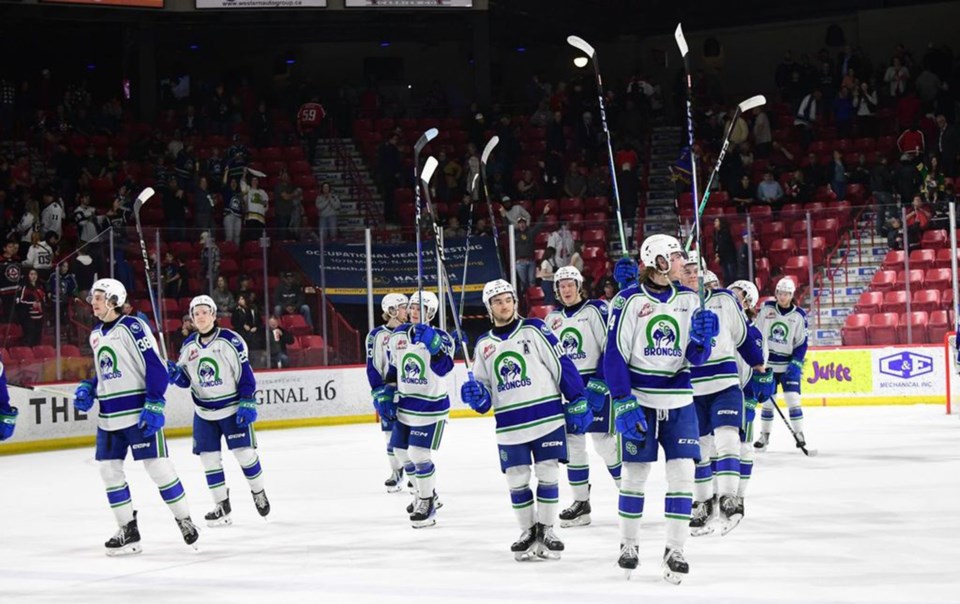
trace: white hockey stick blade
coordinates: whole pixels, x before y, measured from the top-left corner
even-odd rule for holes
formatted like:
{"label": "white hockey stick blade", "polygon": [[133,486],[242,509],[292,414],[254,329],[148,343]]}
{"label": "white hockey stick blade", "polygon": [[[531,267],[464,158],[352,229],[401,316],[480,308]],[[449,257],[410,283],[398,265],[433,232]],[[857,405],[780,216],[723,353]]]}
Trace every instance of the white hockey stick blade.
{"label": "white hockey stick blade", "polygon": [[415,151],[418,155],[426,145],[431,141],[438,136],[439,132],[437,128],[430,128],[422,134],[418,140],[415,145]]}
{"label": "white hockey stick blade", "polygon": [[469,191],[475,191],[477,186],[477,182],[479,178],[479,173],[475,174],[474,174],[472,179],[471,184]]}
{"label": "white hockey stick blade", "polygon": [[815,449],[808,449],[810,448],[806,449],[806,455],[809,457],[817,456],[819,450]]}
{"label": "white hockey stick blade", "polygon": [[492,152],[499,142],[499,137],[495,134],[488,142],[484,148],[481,157],[481,163],[486,165],[489,157]]}
{"label": "white hockey stick blade", "polygon": [[250,168],[247,168],[247,172],[251,175],[259,178],[263,178],[267,176],[264,172]]}
{"label": "white hockey stick blade", "polygon": [[421,172],[420,177],[425,186],[428,186],[434,172],[438,166],[438,162],[436,158],[430,155],[427,159]]}
{"label": "white hockey stick blade", "polygon": [[682,24],[678,24],[678,25],[675,31],[675,38],[680,51],[682,56],[685,57],[688,53],[689,49],[682,30]]}
{"label": "white hockey stick blade", "polygon": [[739,106],[740,111],[744,113],[752,109],[760,106],[766,104],[766,98],[762,95],[756,95],[745,100],[740,103]]}
{"label": "white hockey stick blade", "polygon": [[142,205],[150,198],[155,195],[155,191],[152,187],[145,187],[137,197],[134,204],[134,212],[137,213]]}
{"label": "white hockey stick blade", "polygon": [[595,55],[595,48],[578,36],[571,35],[567,37],[567,43],[586,54],[589,58],[593,59]]}

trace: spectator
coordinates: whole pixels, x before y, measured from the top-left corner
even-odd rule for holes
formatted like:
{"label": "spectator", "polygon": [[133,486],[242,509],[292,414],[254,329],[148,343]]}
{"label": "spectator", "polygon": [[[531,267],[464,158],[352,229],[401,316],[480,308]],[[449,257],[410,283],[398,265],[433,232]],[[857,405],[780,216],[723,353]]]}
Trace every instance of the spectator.
{"label": "spectator", "polygon": [[580,122],[577,127],[576,136],[577,146],[582,152],[588,163],[593,163],[596,157],[597,151],[600,145],[602,133],[601,129],[594,124],[594,119],[593,114],[589,111],[584,111]]}
{"label": "spectator", "polygon": [[286,239],[290,238],[290,230],[295,196],[294,191],[295,188],[292,183],[291,178],[287,170],[283,168],[279,175],[279,181],[276,186],[274,195],[275,211],[275,225],[279,232],[280,237]]}
{"label": "spectator", "polygon": [[66,327],[68,323],[68,306],[71,301],[77,299],[78,291],[78,285],[76,277],[70,270],[70,261],[63,261],[58,265],[59,281],[59,290],[57,286],[58,278],[56,273],[51,274],[47,282],[46,291],[50,293],[50,301],[53,308],[59,307],[61,326]]}
{"label": "spectator", "polygon": [[271,120],[264,101],[260,101],[255,112],[250,121],[250,133],[255,147],[264,147],[269,145],[270,140]]}
{"label": "spectator", "polygon": [[554,274],[559,268],[556,258],[556,249],[548,245],[545,250],[545,252],[536,275],[544,295],[544,304],[552,306],[555,302],[554,281]]}
{"label": "spectator", "polygon": [[869,184],[870,178],[870,167],[867,163],[866,155],[863,153],[858,153],[857,164],[850,172],[848,179],[850,183],[862,185],[866,188]]}
{"label": "spectator", "polygon": [[884,82],[888,84],[889,96],[893,98],[901,96],[905,91],[910,77],[910,73],[908,68],[902,64],[900,57],[896,56],[892,60],[891,64],[887,69],[884,75]]}
{"label": "spectator", "polygon": [[821,91],[818,87],[810,93],[803,97],[796,112],[794,122],[794,128],[803,144],[804,148],[808,147],[812,138],[812,132],[815,125],[820,119],[821,111],[820,102],[823,96]]}
{"label": "spectator", "polygon": [[229,185],[226,195],[226,202],[224,206],[224,216],[223,221],[225,241],[229,241],[239,245],[241,240],[241,231],[243,219],[245,201],[239,186],[239,181],[235,178],[230,178]]}
{"label": "spectator", "polygon": [[381,190],[384,198],[384,209],[385,219],[389,222],[397,222],[398,216],[394,198],[395,189],[399,186],[401,166],[400,153],[398,145],[399,139],[395,132],[378,148],[377,172]]}
{"label": "spectator", "polygon": [[321,185],[320,190],[315,201],[319,215],[319,228],[322,233],[326,241],[335,241],[338,235],[337,226],[337,218],[342,206],[338,195],[332,191],[330,183],[325,181]]}
{"label": "spectator", "polygon": [[248,296],[242,293],[237,296],[237,305],[232,316],[232,324],[234,328],[243,338],[248,348],[252,350],[263,350],[264,346],[264,341],[260,330],[263,326],[260,314],[255,305],[248,305]]}
{"label": "spectator", "polygon": [[729,193],[732,200],[736,206],[738,213],[743,214],[747,213],[750,206],[754,203],[753,188],[750,181],[750,177],[746,174],[742,174],[739,180]]}
{"label": "spectator", "polygon": [[834,122],[837,128],[838,137],[847,138],[851,136],[855,113],[855,109],[852,101],[850,97],[850,91],[846,88],[841,88],[837,96],[833,102],[833,110]]}
{"label": "spectator", "polygon": [[197,229],[210,230],[213,226],[213,213],[216,206],[216,197],[210,189],[207,176],[201,176],[194,192],[194,222]]}
{"label": "spectator", "polygon": [[571,198],[580,198],[585,195],[587,188],[587,179],[581,173],[577,162],[571,162],[569,169],[563,181],[563,190],[564,196]]}
{"label": "spectator", "polygon": [[558,267],[563,267],[568,265],[571,256],[573,252],[574,237],[566,222],[561,222],[558,229],[549,235],[547,246],[552,247],[555,251],[555,262]]}
{"label": "spectator", "polygon": [[155,326],[145,313],[135,308],[131,299],[129,297],[122,306],[122,311],[123,315],[136,317],[141,320],[153,330],[155,331]]}
{"label": "spectator", "polygon": [[876,135],[875,115],[878,105],[877,93],[867,81],[863,81],[852,92],[852,101],[856,114],[856,120],[859,137],[871,137]]}
{"label": "spectator", "polygon": [[222,192],[222,187],[227,182],[226,173],[226,164],[224,160],[220,155],[220,148],[215,146],[210,149],[210,156],[206,161],[204,167],[204,171],[208,179],[210,190],[214,192]]}
{"label": "spectator", "polygon": [[47,189],[42,196],[43,208],[40,215],[40,230],[45,233],[49,232],[53,232],[62,237],[62,225],[64,214],[64,210],[62,202],[56,195],[53,190]]}
{"label": "spectator", "polygon": [[9,321],[16,306],[16,300],[24,269],[18,254],[19,247],[16,241],[9,240],[4,243],[2,255],[0,255],[0,301],[3,307],[3,317]]}
{"label": "spectator", "polygon": [[573,248],[573,252],[569,260],[569,266],[573,266],[582,274],[584,270],[584,263],[582,255],[582,243],[579,241],[574,241]]}
{"label": "spectator", "polygon": [[736,107],[731,107],[723,117],[724,125],[724,132],[728,127],[730,130],[730,143],[734,148],[747,141],[750,134],[750,128],[746,121],[742,115],[737,115],[736,119],[731,128],[730,123],[737,111]]}
{"label": "spectator", "polygon": [[222,275],[217,277],[215,288],[210,294],[217,306],[219,318],[231,317],[233,312],[237,305],[233,294],[230,292],[226,278]]}
{"label": "spectator", "polygon": [[466,230],[461,227],[459,220],[456,216],[449,216],[446,227],[443,230],[443,236],[445,240],[464,238],[466,237]]}
{"label": "spectator", "polygon": [[713,244],[713,259],[720,264],[722,269],[725,282],[729,283],[735,280],[738,274],[737,270],[738,250],[734,244],[729,225],[724,218],[716,217],[713,222],[714,227]]}
{"label": "spectator", "polygon": [[46,234],[48,239],[42,239],[39,232],[34,232],[32,238],[31,246],[29,247],[24,265],[25,267],[35,269],[38,273],[41,280],[44,280],[52,270],[56,244],[58,240],[56,233],[51,232]]}
{"label": "spectator", "polygon": [[901,220],[897,216],[893,216],[887,221],[886,231],[887,243],[890,250],[903,250],[903,233]]}
{"label": "spectator", "polygon": [[25,258],[28,249],[32,243],[34,234],[39,232],[39,208],[38,204],[35,200],[27,198],[25,205],[24,210],[16,227],[16,232],[20,239],[20,247],[18,255]]}
{"label": "spectator", "polygon": [[186,339],[195,329],[192,319],[189,314],[182,316],[181,326],[169,334],[171,351],[179,351]]}
{"label": "spectator", "polygon": [[19,320],[24,329],[24,344],[31,347],[40,345],[44,320],[43,308],[45,301],[45,293],[39,279],[39,275],[36,269],[28,269],[26,281],[21,287],[17,299],[18,306],[20,310]]}
{"label": "spectator", "polygon": [[957,169],[957,157],[960,150],[960,134],[956,125],[948,124],[946,117],[943,113],[937,113],[936,118],[937,129],[935,149],[939,154],[942,161],[944,177],[956,178],[958,174]]}
{"label": "spectator", "polygon": [[806,178],[803,170],[798,169],[792,173],[785,190],[785,200],[791,203],[805,203],[811,200],[813,196],[813,187],[806,182]]}
{"label": "spectator", "polygon": [[847,186],[848,173],[846,167],[843,162],[843,157],[841,152],[835,149],[833,152],[833,157],[831,165],[831,177],[830,186],[832,190],[836,195],[839,200],[845,199],[846,186]]}
{"label": "spectator", "polygon": [[931,217],[931,213],[924,203],[923,198],[919,193],[913,197],[911,206],[906,215],[907,234],[909,238],[911,250],[919,248],[923,232],[929,227]]}
{"label": "spectator", "polygon": [[301,314],[312,331],[313,325],[310,306],[306,304],[303,290],[294,280],[292,272],[284,272],[281,276],[281,280],[275,289],[274,310],[275,315],[280,316],[287,314]]}
{"label": "spectator", "polygon": [[938,156],[934,154],[928,158],[927,163],[921,163],[918,167],[920,172],[921,188],[920,192],[927,203],[939,202],[945,187],[945,177],[940,169]]}
{"label": "spectator", "polygon": [[446,151],[441,150],[438,159],[441,178],[439,179],[440,185],[438,188],[438,199],[446,202],[457,198],[460,194],[461,187],[460,185],[463,174],[463,169],[459,162],[454,158],[447,157]]}
{"label": "spectator", "polygon": [[201,248],[200,255],[201,277],[205,284],[205,289],[213,289],[209,286],[215,282],[219,274],[220,264],[220,251],[215,241],[208,231],[204,231],[200,235],[199,243]]}
{"label": "spectator", "polygon": [[253,288],[253,283],[249,276],[245,275],[241,275],[239,278],[237,297],[241,294],[245,295],[249,306],[257,306],[258,298],[257,293]]}
{"label": "spectator", "polygon": [[813,188],[826,185],[829,181],[829,179],[826,168],[820,164],[819,158],[813,153],[807,154],[807,165],[803,168],[804,174],[804,179],[807,184]]}
{"label": "spectator", "polygon": [[911,126],[902,132],[897,141],[898,149],[901,155],[901,159],[910,162],[925,152],[925,139],[917,121],[914,121]]}
{"label": "spectator", "polygon": [[[736,280],[750,280],[750,263],[751,257],[750,252],[751,240],[749,231],[745,229],[741,234],[742,238],[737,250],[737,267]],[[733,280],[727,279],[728,286]]]}
{"label": "spectator", "polygon": [[759,106],[753,110],[754,121],[752,130],[754,143],[757,157],[765,159],[771,156],[773,138],[771,126],[769,118],[763,106]]}
{"label": "spectator", "polygon": [[179,187],[184,190],[191,189],[197,169],[197,161],[194,155],[194,149],[192,144],[188,144],[176,155],[174,167],[174,171]]}
{"label": "spectator", "polygon": [[266,226],[266,218],[269,200],[267,193],[259,188],[260,182],[259,177],[253,176],[248,186],[245,179],[239,181],[244,198],[245,218],[243,234],[243,239],[248,241],[259,239],[263,233]]}
{"label": "spectator", "polygon": [[770,204],[776,211],[782,206],[784,197],[784,192],[779,182],[774,180],[772,172],[766,171],[763,175],[763,180],[758,184],[756,198],[761,203]]}
{"label": "spectator", "polygon": [[294,339],[293,335],[283,329],[277,316],[274,315],[269,318],[268,322],[271,364],[273,368],[284,368],[290,366],[290,360],[287,351],[287,346],[294,343]]}
{"label": "spectator", "polygon": [[[900,162],[895,175],[895,188],[900,197],[900,203],[904,203],[915,195],[919,190],[921,183],[919,176],[919,172],[912,160],[905,159]],[[898,210],[897,215],[900,215]]]}
{"label": "spectator", "polygon": [[541,191],[539,183],[534,179],[533,172],[529,169],[524,169],[521,174],[521,178],[516,185],[517,192],[521,199],[537,199],[541,197]]}
{"label": "spectator", "polygon": [[[516,269],[521,292],[524,292],[535,284],[537,269],[535,262],[536,237],[544,227],[545,223],[543,219],[539,219],[533,226],[529,226],[527,218],[521,215],[514,221],[509,213],[505,217],[508,223],[516,225],[515,238]],[[544,207],[544,216],[549,212],[549,206]]]}
{"label": "spectator", "polygon": [[165,255],[164,264],[162,268],[163,276],[164,294],[166,298],[178,299],[187,295],[187,288],[188,272],[182,258],[175,258],[172,252],[167,251]]}
{"label": "spectator", "polygon": [[588,180],[588,184],[587,195],[593,197],[603,197],[612,198],[612,183],[609,166],[605,163],[593,170]]}
{"label": "spectator", "polygon": [[177,241],[183,241],[185,237],[185,213],[187,200],[186,200],[183,189],[180,187],[176,178],[172,176],[167,181],[168,186],[163,195],[164,220],[171,238]]}
{"label": "spectator", "polygon": [[894,190],[895,174],[888,164],[888,160],[885,154],[877,151],[874,164],[870,169],[869,189],[874,200],[874,209],[876,217],[876,230],[879,235],[885,236],[887,227],[887,215],[892,215],[894,211],[894,199],[893,194]]}

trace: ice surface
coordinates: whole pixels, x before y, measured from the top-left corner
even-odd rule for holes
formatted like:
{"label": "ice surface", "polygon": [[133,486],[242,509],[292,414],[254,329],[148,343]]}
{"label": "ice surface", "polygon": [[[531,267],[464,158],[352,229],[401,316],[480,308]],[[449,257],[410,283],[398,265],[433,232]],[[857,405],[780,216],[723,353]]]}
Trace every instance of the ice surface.
{"label": "ice surface", "polygon": [[[692,575],[677,588],[662,581],[659,566],[664,541],[662,463],[656,466],[647,487],[647,503],[641,533],[641,566],[628,583],[615,565],[618,549],[616,493],[601,460],[591,452],[593,526],[557,530],[568,546],[561,561],[516,563],[508,547],[519,535],[497,459],[491,419],[453,420],[436,457],[439,492],[444,503],[435,528],[412,530],[403,509],[410,499],[407,494],[387,494],[381,484],[389,472],[378,427],[374,424],[261,432],[259,436],[264,473],[273,511],[267,522],[259,517],[235,460],[226,452],[224,458],[234,511],[234,526],[213,529],[202,526],[198,553],[184,545],[172,517],[140,464],[128,460],[127,474],[140,520],[142,555],[107,559],[101,545],[116,529],[90,448],[0,458],[3,493],[0,511],[0,603],[137,601],[141,603],[222,602],[501,602],[582,603],[627,601],[716,602],[960,602],[960,423],[937,406],[805,409],[807,440],[820,456],[804,458],[777,417],[770,452],[758,454],[743,523],[729,535],[691,538],[685,547]],[[190,454],[189,438],[170,441],[171,454],[185,486],[195,521],[213,507],[198,458]],[[561,483],[561,509],[572,500],[564,477]]]}

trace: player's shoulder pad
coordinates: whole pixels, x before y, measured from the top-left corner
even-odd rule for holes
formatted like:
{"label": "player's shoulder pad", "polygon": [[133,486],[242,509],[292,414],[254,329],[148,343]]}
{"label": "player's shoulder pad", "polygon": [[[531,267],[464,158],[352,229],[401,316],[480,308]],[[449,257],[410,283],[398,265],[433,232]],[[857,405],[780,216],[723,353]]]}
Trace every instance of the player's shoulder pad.
{"label": "player's shoulder pad", "polygon": [[378,335],[378,334],[383,331],[387,328],[383,325],[381,325],[376,327],[368,333],[367,337],[374,337]]}
{"label": "player's shoulder pad", "polygon": [[140,319],[134,316],[126,315],[119,318],[119,323],[125,326],[132,334],[136,339],[140,339],[147,336],[145,335],[150,332],[150,328]]}
{"label": "player's shoulder pad", "polygon": [[806,318],[807,316],[807,312],[803,309],[797,305],[794,305],[793,310],[794,311],[798,313],[801,317]]}
{"label": "player's shoulder pad", "polygon": [[596,299],[592,299],[587,301],[587,305],[594,308],[599,311],[601,315],[605,316],[609,314],[609,304],[604,300]]}
{"label": "player's shoulder pad", "polygon": [[198,337],[198,333],[195,331],[189,334],[184,340],[181,346],[182,347],[186,346],[195,342]]}
{"label": "player's shoulder pad", "polygon": [[542,319],[536,318],[525,318],[521,320],[521,327],[530,327],[541,331],[546,334],[552,334],[546,324]]}
{"label": "player's shoulder pad", "polygon": [[225,340],[239,350],[246,348],[243,338],[236,332],[229,329],[221,328],[217,337],[218,340]]}
{"label": "player's shoulder pad", "polygon": [[612,300],[609,306],[609,312],[618,311],[625,307],[627,303],[632,297],[641,293],[640,285],[631,285],[631,286],[621,289]]}
{"label": "player's shoulder pad", "polygon": [[722,288],[713,289],[711,293],[730,300],[734,304],[738,310],[742,310],[739,300],[735,294],[730,290]]}
{"label": "player's shoulder pad", "polygon": [[681,294],[686,295],[690,294],[699,295],[697,291],[680,284],[677,282],[673,282],[673,286],[679,296]]}
{"label": "player's shoulder pad", "polygon": [[774,300],[768,300],[763,303],[761,307],[764,308],[775,308],[776,306],[776,301]]}

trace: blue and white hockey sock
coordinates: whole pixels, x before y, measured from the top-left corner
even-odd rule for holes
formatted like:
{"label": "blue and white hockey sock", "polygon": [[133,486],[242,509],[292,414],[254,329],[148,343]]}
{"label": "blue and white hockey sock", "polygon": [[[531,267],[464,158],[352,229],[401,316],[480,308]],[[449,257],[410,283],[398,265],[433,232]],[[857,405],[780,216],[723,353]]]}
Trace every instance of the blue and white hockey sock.
{"label": "blue and white hockey sock", "polygon": [[205,472],[207,484],[213,498],[215,504],[227,499],[228,496],[225,484],[225,476],[222,465],[221,452],[204,452],[200,454],[200,460]]}
{"label": "blue and white hockey sock", "polygon": [[675,459],[666,462],[666,469],[667,491],[665,499],[665,514],[667,527],[666,534],[666,544],[668,548],[682,549],[685,542],[690,533],[689,524],[691,518],[694,480],[694,463],[692,459]]}
{"label": "blue and white hockey sock", "polygon": [[717,494],[721,496],[727,495],[731,496],[736,495],[740,479],[740,451],[741,445],[739,437],[739,429],[731,426],[723,426],[716,429],[714,439],[717,452],[717,460],[715,473],[717,485]]}
{"label": "blue and white hockey sock", "polygon": [[624,462],[618,505],[621,542],[627,545],[636,545],[639,527],[643,512],[645,500],[644,491],[646,481],[650,471],[651,463],[644,463]]}
{"label": "blue and white hockey sock", "polygon": [[530,466],[514,466],[507,469],[505,473],[508,484],[512,506],[521,530],[526,530],[535,524],[535,510],[533,493],[529,486],[531,473]]}
{"label": "blue and white hockey sock", "polygon": [[234,450],[234,454],[242,469],[252,492],[259,492],[264,490],[264,481],[260,461],[256,450],[250,447],[246,447]]}
{"label": "blue and white hockey sock", "polygon": [[803,432],[803,413],[801,405],[800,393],[786,392],[784,396],[788,409],[790,424],[794,431],[798,433]]}
{"label": "blue and white hockey sock", "polygon": [[568,458],[567,473],[569,483],[576,501],[587,501],[589,497],[589,460],[586,448],[586,436],[581,434],[577,435],[569,434],[567,438]]}
{"label": "blue and white hockey sock", "polygon": [[769,399],[762,404],[761,411],[761,434],[769,434],[771,433],[774,414],[773,404]]}
{"label": "blue and white hockey sock", "polygon": [[618,435],[614,434],[591,433],[594,449],[600,454],[606,465],[609,473],[613,479],[618,490],[621,482],[622,462],[620,452],[620,441]]}
{"label": "blue and white hockey sock", "polygon": [[740,479],[738,485],[737,495],[741,498],[745,496],[753,470],[753,448],[749,441],[741,445],[740,474]]}
{"label": "blue and white hockey sock", "polygon": [[125,478],[122,460],[106,460],[100,462],[99,467],[101,477],[104,483],[109,503],[119,526],[124,526],[134,519],[131,494]]}
{"label": "blue and white hockey sock", "polygon": [[713,460],[715,454],[714,445],[714,435],[700,436],[700,448],[702,458],[700,462],[696,463],[694,493],[696,502],[703,502],[712,498],[715,492]]}
{"label": "blue and white hockey sock", "polygon": [[391,439],[391,432],[387,431],[383,433],[387,443],[386,452],[391,469],[395,472],[399,470],[403,467],[402,463],[398,460],[394,452],[394,448],[389,444]]}
{"label": "blue and white hockey sock", "polygon": [[550,460],[536,463],[534,469],[538,480],[537,493],[537,514],[538,522],[546,526],[554,526],[558,514],[559,494],[559,488],[558,484],[560,475],[559,464],[557,460]]}
{"label": "blue and white hockey sock", "polygon": [[144,460],[144,467],[158,488],[162,498],[167,504],[175,518],[182,519],[190,516],[188,503],[185,497],[185,491],[169,458],[157,458]]}
{"label": "blue and white hockey sock", "polygon": [[419,497],[424,498],[431,497],[435,491],[435,468],[431,458],[431,450],[423,447],[412,446],[407,449],[408,456],[415,467],[415,480],[417,487]]}

